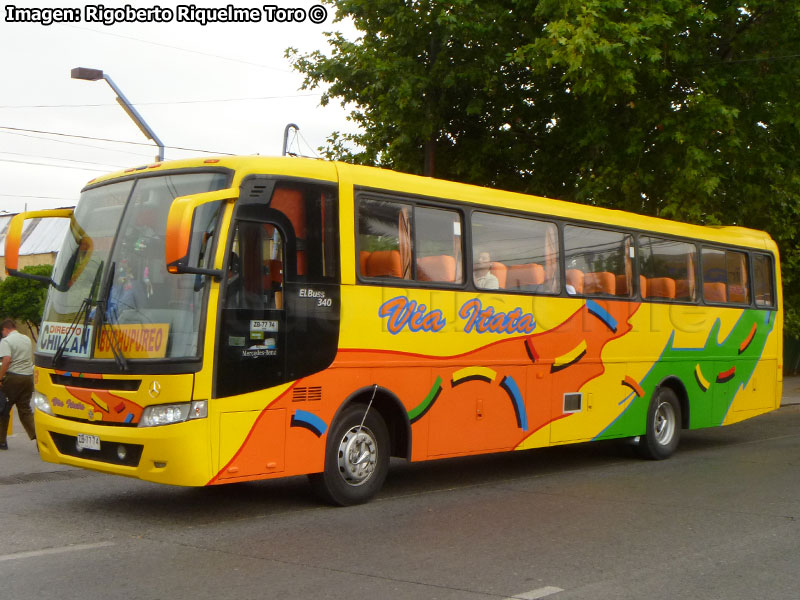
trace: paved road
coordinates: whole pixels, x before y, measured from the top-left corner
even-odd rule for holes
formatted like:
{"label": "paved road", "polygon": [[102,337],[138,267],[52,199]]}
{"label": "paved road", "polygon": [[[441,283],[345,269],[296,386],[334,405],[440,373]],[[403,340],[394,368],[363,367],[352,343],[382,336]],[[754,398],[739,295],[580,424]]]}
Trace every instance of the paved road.
{"label": "paved road", "polygon": [[800,598],[800,384],[796,403],[789,384],[783,409],[732,427],[685,433],[677,456],[658,463],[637,460],[619,443],[602,443],[412,465],[396,463],[381,495],[369,505],[342,509],[322,507],[311,496],[304,478],[201,489],[172,488],[37,462],[33,447],[20,433],[10,439],[11,450],[0,455],[0,598],[7,600],[87,599],[280,598],[517,599],[692,598],[736,600]]}

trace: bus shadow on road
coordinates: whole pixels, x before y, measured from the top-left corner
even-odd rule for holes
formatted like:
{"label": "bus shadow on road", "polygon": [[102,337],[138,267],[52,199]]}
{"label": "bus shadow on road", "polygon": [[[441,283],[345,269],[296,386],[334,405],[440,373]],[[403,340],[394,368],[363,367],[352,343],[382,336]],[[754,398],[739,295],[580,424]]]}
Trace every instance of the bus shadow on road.
{"label": "bus shadow on road", "polygon": [[[613,467],[637,469],[648,462],[639,458],[630,440],[610,440],[554,447],[452,458],[415,463],[393,458],[387,480],[375,501],[382,502],[405,497],[439,493],[472,487],[497,485],[504,482]],[[96,503],[97,509],[112,517],[117,513],[128,518],[134,516],[153,526],[177,526],[219,522],[222,507],[225,521],[328,508],[313,492],[305,476],[256,481],[197,488],[180,488],[151,483],[108,478],[115,483],[104,489],[105,501]],[[680,448],[670,462],[686,459],[713,457],[714,452],[757,441],[762,436],[752,434],[760,426],[758,419],[729,427],[683,432]],[[768,426],[771,435],[777,433]]]}
{"label": "bus shadow on road", "polygon": [[[313,494],[305,476],[268,481],[248,482],[206,487],[177,487],[138,481],[110,479],[104,491],[93,491],[92,496],[93,512],[101,514],[105,518],[128,520],[132,518],[144,527],[175,527],[194,526],[318,508],[322,505]],[[86,498],[74,496],[68,500],[62,499],[59,505],[63,507],[73,502],[76,510],[85,505]]]}
{"label": "bus shadow on road", "polygon": [[[315,496],[305,476],[280,479],[195,488],[183,488],[126,479],[102,478],[109,483],[102,490],[93,492],[93,505],[107,517],[134,518],[145,526],[189,526],[220,521],[223,508],[225,521],[318,509],[330,508]],[[413,463],[393,458],[387,481],[375,501],[380,501],[482,485],[490,485],[514,479],[537,477],[559,472],[595,468],[631,459],[631,451],[622,441],[612,441],[524,451],[452,458],[428,462]],[[85,499],[76,497],[61,503],[73,501],[82,505]]]}
{"label": "bus shadow on road", "polygon": [[421,463],[410,463],[399,461],[393,464],[383,491],[379,497],[384,498],[482,485],[490,485],[510,480],[544,476],[555,473],[595,468],[633,459],[633,450],[627,441],[613,440],[549,448],[544,448],[492,454],[451,458]]}

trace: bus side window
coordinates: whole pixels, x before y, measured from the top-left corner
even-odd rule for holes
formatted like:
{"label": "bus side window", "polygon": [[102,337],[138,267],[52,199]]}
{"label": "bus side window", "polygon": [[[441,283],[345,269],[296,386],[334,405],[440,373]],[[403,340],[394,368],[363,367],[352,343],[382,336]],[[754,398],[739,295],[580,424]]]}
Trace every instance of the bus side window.
{"label": "bus side window", "polygon": [[[568,225],[564,229],[564,239],[567,281],[567,292],[587,295],[614,296],[630,297],[633,293],[632,270],[630,251],[632,244],[632,236],[620,232]],[[583,289],[579,289],[581,280]]]}
{"label": "bus side window", "polygon": [[747,263],[747,255],[743,252],[711,248],[702,248],[702,263],[705,300],[710,302],[738,304],[750,304],[750,298]]}
{"label": "bus side window", "polygon": [[474,212],[471,221],[473,250],[473,282],[478,289],[500,289],[541,293],[557,293],[559,288],[558,257],[558,230],[555,224],[532,219],[487,213]]}
{"label": "bus side window", "polygon": [[463,247],[461,213],[454,210],[413,205],[394,201],[363,198],[358,203],[358,244],[360,273],[363,277],[376,278],[390,278],[442,283],[463,283]]}
{"label": "bus side window", "polygon": [[463,283],[462,229],[460,213],[453,210],[416,206],[414,210],[414,246],[416,258],[416,280],[446,283]]}
{"label": "bus side window", "polygon": [[[337,245],[337,223],[335,190],[330,187],[312,184],[281,182],[276,187],[270,201],[270,208],[280,212],[288,221],[286,234],[294,237],[294,256],[286,256],[287,262],[282,265],[281,280],[309,282],[334,282],[338,274]],[[272,286],[277,282],[276,275],[272,272]],[[265,262],[265,268],[271,267]]]}
{"label": "bus side window", "polygon": [[753,257],[753,279],[755,300],[756,306],[767,307],[773,307],[775,302],[772,258],[767,255],[755,254]]}
{"label": "bus side window", "polygon": [[647,236],[639,236],[639,273],[641,277],[643,297],[672,300],[694,301],[696,297],[696,249],[694,244]]}
{"label": "bus side window", "polygon": [[412,251],[411,242],[410,220],[412,209],[410,205],[381,200],[363,199],[358,204],[359,229],[358,238],[362,269],[361,276],[369,277],[411,279],[412,273],[411,257]]}
{"label": "bus side window", "polygon": [[296,241],[296,265],[297,275],[301,277],[307,275],[308,269],[308,258],[306,246],[307,238],[307,227],[306,204],[303,198],[302,190],[282,187],[277,187],[271,200],[270,206],[284,214],[290,221],[294,230]]}

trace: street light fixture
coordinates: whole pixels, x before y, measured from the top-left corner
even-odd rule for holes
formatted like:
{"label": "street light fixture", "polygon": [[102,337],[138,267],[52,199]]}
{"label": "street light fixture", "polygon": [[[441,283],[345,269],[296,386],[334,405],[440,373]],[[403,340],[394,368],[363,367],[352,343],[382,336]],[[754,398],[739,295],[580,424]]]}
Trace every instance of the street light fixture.
{"label": "street light fixture", "polygon": [[157,144],[159,151],[156,160],[160,162],[164,160],[164,145],[138,112],[128,100],[123,93],[116,85],[110,77],[101,70],[88,68],[79,67],[71,69],[71,78],[92,81],[103,79],[108,83],[117,96],[116,100],[146,137]]}

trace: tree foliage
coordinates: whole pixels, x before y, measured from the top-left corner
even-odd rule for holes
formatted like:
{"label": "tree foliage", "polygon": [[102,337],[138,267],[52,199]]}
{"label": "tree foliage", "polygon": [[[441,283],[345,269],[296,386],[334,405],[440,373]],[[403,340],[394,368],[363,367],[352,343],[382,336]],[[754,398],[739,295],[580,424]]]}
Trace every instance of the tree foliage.
{"label": "tree foliage", "polygon": [[[46,285],[37,281],[18,277],[8,277],[0,282],[0,318],[12,318],[18,322],[25,323],[36,339],[42,318],[47,290]],[[23,268],[22,272],[36,275],[50,277],[52,272],[52,265],[36,265]]]}
{"label": "tree foliage", "polygon": [[432,159],[426,171],[444,178],[634,211],[702,224],[735,224],[768,230],[782,248],[788,329],[800,334],[800,255],[797,236],[800,219],[800,89],[800,3],[769,0],[501,0],[489,3],[470,0],[340,0],[334,3],[338,19],[351,18],[361,35],[355,40],[329,33],[330,53],[286,51],[295,68],[305,75],[305,88],[323,88],[322,104],[336,98],[351,109],[350,118],[361,128],[357,134],[333,133],[326,151],[329,157],[423,174],[426,154]]}

